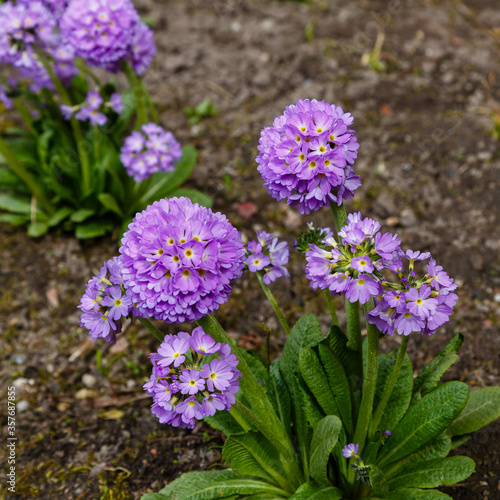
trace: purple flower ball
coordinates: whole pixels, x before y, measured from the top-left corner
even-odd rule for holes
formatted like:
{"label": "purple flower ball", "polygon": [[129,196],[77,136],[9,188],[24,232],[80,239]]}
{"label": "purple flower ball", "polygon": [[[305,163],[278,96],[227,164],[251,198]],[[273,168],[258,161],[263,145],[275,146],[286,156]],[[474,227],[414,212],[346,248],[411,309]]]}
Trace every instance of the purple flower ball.
{"label": "purple flower ball", "polygon": [[134,131],[125,141],[121,151],[120,158],[129,176],[133,177],[136,182],[140,182],[157,172],[168,172],[174,170],[176,162],[179,161],[182,155],[182,150],[181,146],[172,133],[153,123],[150,123],[142,126],[140,131]]}
{"label": "purple flower ball", "polygon": [[143,315],[172,323],[191,322],[211,313],[228,300],[231,289],[230,281],[241,276],[244,265],[245,251],[237,230],[230,224],[225,216],[192,202],[186,197],[158,200],[136,216],[123,237],[120,252],[122,256],[122,273],[125,285],[138,309]]}
{"label": "purple flower ball", "polygon": [[262,131],[258,146],[259,152],[256,160],[259,165],[258,169],[271,196],[278,200],[286,199],[289,206],[298,206],[299,212],[307,214],[333,202],[341,205],[343,201],[351,198],[355,189],[360,186],[359,176],[354,175],[352,165],[356,157],[359,145],[352,129],[348,128],[352,123],[353,117],[348,113],[344,113],[340,107],[316,100],[298,100],[296,104],[288,106],[282,115],[275,119],[272,127],[265,127]]}
{"label": "purple flower ball", "polygon": [[133,69],[136,74],[142,76],[150,65],[156,52],[156,46],[154,40],[153,31],[144,23],[140,22],[137,25],[133,35],[131,60],[130,61]]}
{"label": "purple flower ball", "polygon": [[130,0],[71,0],[61,19],[60,28],[65,40],[74,47],[76,54],[93,66],[104,67],[110,71],[116,72],[119,68],[119,63],[131,57],[134,33],[140,21],[138,13]]}

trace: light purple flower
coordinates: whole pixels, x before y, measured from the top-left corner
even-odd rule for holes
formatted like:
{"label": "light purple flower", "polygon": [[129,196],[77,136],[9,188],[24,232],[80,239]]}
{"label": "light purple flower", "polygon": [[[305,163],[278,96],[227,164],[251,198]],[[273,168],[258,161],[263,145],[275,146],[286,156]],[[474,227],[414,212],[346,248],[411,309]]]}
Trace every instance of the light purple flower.
{"label": "light purple flower", "polygon": [[219,351],[221,347],[221,343],[219,342],[216,343],[213,338],[209,335],[205,333],[202,327],[198,327],[193,330],[192,335],[190,339],[190,346],[196,353],[207,355],[212,354]]}
{"label": "light purple flower", "polygon": [[432,291],[428,285],[422,285],[420,289],[412,288],[406,292],[407,307],[410,312],[422,319],[426,319],[434,313],[438,304],[437,299],[431,297]]}
{"label": "light purple flower", "polygon": [[[122,255],[122,272],[125,285],[138,309],[142,314],[172,323],[197,320],[215,310],[229,298],[231,280],[241,276],[245,258],[243,245],[236,230],[223,215],[191,202],[187,197],[159,200],[137,215],[123,237],[120,251]],[[201,261],[182,259],[185,250],[193,248],[193,242],[200,243],[202,251]],[[156,259],[150,257],[156,253],[161,257]]]}
{"label": "light purple flower", "polygon": [[114,93],[110,96],[109,105],[111,108],[115,113],[120,114],[123,110],[124,106],[122,98],[120,94],[118,93]]}
{"label": "light purple flower", "polygon": [[352,302],[358,301],[363,304],[369,301],[370,297],[378,294],[379,289],[376,281],[372,279],[369,275],[365,274],[361,274],[356,278],[351,280],[347,289],[344,296]]}
{"label": "light purple flower", "polygon": [[358,452],[359,448],[359,444],[357,444],[351,443],[347,445],[342,449],[342,453],[345,458],[350,458],[356,456]]}
{"label": "light purple flower", "polygon": [[185,360],[185,355],[190,349],[189,342],[185,338],[175,337],[172,341],[165,339],[158,349],[158,354],[162,355],[162,359],[158,362],[159,366],[169,366],[173,364],[175,368],[179,367]]}
{"label": "light purple flower", "polygon": [[275,119],[272,127],[266,127],[262,130],[258,148],[259,152],[257,157],[258,169],[270,194],[278,200],[287,199],[287,205],[298,206],[300,213],[309,213],[333,202],[340,205],[344,199],[349,199],[359,183],[359,176],[355,176],[351,166],[357,155],[358,144],[353,130],[348,128],[354,118],[340,108],[322,101],[299,100],[295,105],[288,106],[282,115]]}
{"label": "light purple flower", "polygon": [[202,378],[200,378],[200,372],[195,369],[189,370],[185,368],[179,376],[179,389],[182,394],[188,394],[193,395],[205,388],[205,380]]}
{"label": "light purple flower", "polygon": [[132,41],[132,47],[130,61],[135,73],[142,76],[150,65],[156,52],[156,48],[154,40],[153,32],[147,25],[140,21],[135,28]]}
{"label": "light purple flower", "polygon": [[208,364],[204,365],[201,375],[206,379],[207,388],[211,391],[215,389],[223,391],[229,388],[234,371],[226,362],[218,359],[213,359],[208,366]]}

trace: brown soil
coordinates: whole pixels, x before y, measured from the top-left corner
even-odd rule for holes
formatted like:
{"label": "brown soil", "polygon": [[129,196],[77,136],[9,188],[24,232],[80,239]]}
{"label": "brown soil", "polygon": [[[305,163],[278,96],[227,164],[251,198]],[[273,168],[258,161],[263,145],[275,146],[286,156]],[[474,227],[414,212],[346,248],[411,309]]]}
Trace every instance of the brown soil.
{"label": "brown soil", "polygon": [[[496,0],[313,1],[309,4],[283,1],[201,0],[164,1],[136,0],[143,15],[154,18],[158,55],[145,80],[160,108],[162,124],[173,131],[182,142],[196,145],[200,160],[189,184],[213,196],[215,209],[223,212],[250,239],[257,228],[280,232],[290,243],[310,219],[317,225],[331,225],[328,209],[304,218],[296,210],[274,202],[263,188],[254,162],[260,129],[299,98],[319,98],[341,105],[353,114],[360,147],[356,168],[364,183],[346,209],[380,219],[384,229],[398,233],[406,248],[428,250],[459,284],[460,302],[452,319],[435,337],[413,337],[408,348],[418,370],[459,330],[466,336],[461,356],[446,378],[464,380],[473,388],[500,384],[500,281],[499,140],[493,133],[495,110],[500,116],[500,90],[496,81],[500,76],[500,10]],[[149,410],[150,403],[141,388],[149,373],[148,354],[157,347],[153,337],[137,325],[130,325],[114,347],[91,341],[79,325],[77,306],[86,282],[119,247],[116,237],[81,243],[64,234],[54,233],[37,240],[27,238],[23,229],[0,225],[0,279],[1,387],[15,386],[19,398],[16,420],[18,492],[22,498],[91,499],[138,499],[144,492],[155,491],[184,472],[220,466],[221,435],[202,423],[193,431],[180,431],[160,425]],[[271,354],[278,353],[285,339],[255,280],[246,275],[235,284],[231,302],[220,309],[217,317],[242,346],[262,349],[266,329],[272,330]],[[476,459],[476,473],[461,485],[442,489],[456,499],[500,498],[500,424],[496,422],[476,434],[459,452]],[[303,276],[303,261],[295,254],[291,264],[290,288],[284,281],[273,288],[292,322],[305,312],[317,312],[326,326],[323,300],[317,299]],[[218,108],[218,115],[190,128],[182,109],[209,98]],[[385,36],[379,57],[369,59],[380,37]],[[397,338],[381,342],[387,351],[395,346]],[[101,356],[104,375],[97,370],[97,352]],[[179,328],[159,324],[162,331],[176,332]],[[257,212],[249,216],[248,206]]]}

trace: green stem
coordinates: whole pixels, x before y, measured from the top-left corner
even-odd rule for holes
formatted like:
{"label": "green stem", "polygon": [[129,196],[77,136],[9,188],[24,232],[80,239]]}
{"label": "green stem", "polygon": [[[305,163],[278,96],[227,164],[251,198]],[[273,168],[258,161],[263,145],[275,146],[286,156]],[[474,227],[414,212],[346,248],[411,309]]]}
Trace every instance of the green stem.
{"label": "green stem", "polygon": [[405,356],[410,335],[406,336],[403,335],[394,366],[387,381],[380,401],[374,414],[372,428],[372,433],[376,432],[378,428],[386,406],[391,396],[399,375]]}
{"label": "green stem", "polygon": [[48,214],[53,215],[55,210],[37,181],[22,164],[17,158],[0,136],[0,153],[2,154],[11,170],[23,181],[40,203]]}
{"label": "green stem", "polygon": [[[83,195],[88,194],[91,188],[90,163],[86,149],[84,137],[79,122],[73,116],[70,121],[77,147],[82,169],[82,191]],[[54,71],[50,63],[40,49],[35,49],[37,56],[49,75],[62,100],[65,105],[72,106],[71,99],[68,92]]]}
{"label": "green stem", "polygon": [[21,98],[15,98],[14,100],[15,106],[32,135],[36,137],[39,135],[33,125],[33,120],[31,115],[29,111],[24,104]]}
{"label": "green stem", "polygon": [[347,215],[344,207],[342,204],[340,207],[335,204],[331,204],[330,206],[334,219],[337,233],[339,232],[342,227],[344,227],[347,223]]}
{"label": "green stem", "polygon": [[140,127],[148,122],[148,115],[145,101],[146,97],[145,90],[141,80],[135,73],[128,62],[123,62],[122,67],[132,91],[137,105],[137,120],[135,125],[135,129],[139,129]]}
{"label": "green stem", "polygon": [[[238,369],[242,374],[240,382],[241,388],[245,396],[252,406],[251,416],[246,410],[241,413],[253,423],[262,434],[284,455],[287,460],[291,461],[295,461],[295,451],[288,435],[282,424],[277,417],[275,412],[263,388],[258,381],[237,347],[231,347],[239,362]],[[227,334],[218,322],[213,315],[207,315],[196,322],[210,335],[218,342],[222,342],[231,345],[231,340]]]}
{"label": "green stem", "polygon": [[353,303],[346,299],[345,300],[346,317],[347,327],[347,334],[349,342],[349,347],[354,350],[361,353],[362,349],[361,328],[360,321],[359,302],[357,301]]}
{"label": "green stem", "polygon": [[269,288],[263,281],[263,274],[259,270],[256,274],[260,284],[264,292],[276,315],[278,319],[286,333],[288,335],[290,334],[291,330],[282,312],[279,307],[277,302],[274,296]]}
{"label": "green stem", "polygon": [[[367,352],[367,366],[362,388],[362,396],[355,433],[354,434],[353,442],[359,445],[359,455],[362,452],[364,445],[373,410],[373,402],[375,394],[378,368],[379,340],[379,332],[375,326],[367,322],[366,324],[367,328],[368,341]],[[373,309],[373,298],[368,303],[364,304],[365,314]]]}
{"label": "green stem", "polygon": [[332,295],[329,289],[325,289],[324,292],[325,297],[332,320],[332,324],[336,326],[340,326],[339,325],[334,304],[333,303]]}
{"label": "green stem", "polygon": [[159,117],[155,106],[151,96],[149,92],[142,82],[145,95],[149,108],[153,121],[157,124],[159,124]]}
{"label": "green stem", "polygon": [[165,335],[153,325],[149,319],[145,318],[139,318],[140,323],[151,333],[161,342],[163,342],[165,338]]}

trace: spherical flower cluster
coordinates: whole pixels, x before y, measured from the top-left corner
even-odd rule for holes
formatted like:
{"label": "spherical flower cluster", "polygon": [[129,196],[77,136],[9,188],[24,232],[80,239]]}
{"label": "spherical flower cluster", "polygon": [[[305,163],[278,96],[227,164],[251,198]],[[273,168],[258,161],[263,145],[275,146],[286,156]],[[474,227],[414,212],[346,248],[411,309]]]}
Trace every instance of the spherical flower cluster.
{"label": "spherical flower cluster", "polygon": [[360,213],[348,215],[347,225],[343,227],[339,234],[343,241],[339,244],[332,236],[328,237],[319,245],[310,244],[310,249],[306,254],[306,275],[311,281],[311,288],[329,289],[335,293],[343,293],[352,302],[359,301],[364,304],[373,296],[379,295],[379,282],[384,280],[381,272],[385,262],[398,256],[400,241],[397,237],[388,233],[383,234],[379,232],[380,224],[368,218],[362,219]]}
{"label": "spherical flower cluster", "polygon": [[[177,335],[167,335],[156,353],[151,354],[150,358],[153,364],[153,371],[149,382],[144,385],[144,389],[153,397],[152,413],[156,415],[161,423],[169,424],[175,427],[194,428],[196,421],[208,416],[213,416],[217,410],[229,411],[235,400],[235,395],[238,391],[241,374],[236,368],[238,362],[229,345],[224,343],[216,343],[212,337],[204,332],[203,327],[196,327],[192,333],[181,332]],[[205,356],[210,356],[212,361],[206,361]]]}
{"label": "spherical flower cluster", "polygon": [[120,158],[129,176],[133,177],[136,182],[140,182],[157,172],[166,172],[173,171],[176,163],[182,157],[182,150],[181,146],[172,133],[153,123],[149,123],[142,126],[140,131],[135,131],[126,139],[122,148]]}
{"label": "spherical flower cluster", "polygon": [[289,273],[285,266],[287,265],[289,258],[289,250],[286,242],[278,242],[278,238],[271,234],[261,231],[256,231],[257,235],[258,241],[249,241],[247,248],[247,257],[246,262],[250,272],[264,271],[263,282],[268,285],[277,279],[282,276],[289,278]]}
{"label": "spherical flower cluster", "polygon": [[123,286],[123,280],[121,274],[121,257],[114,257],[105,263],[97,275],[89,280],[84,294],[78,307],[83,311],[81,316],[80,325],[88,329],[92,340],[102,337],[108,342],[116,342],[116,334],[120,333],[122,328],[121,319],[132,313],[135,317],[140,314],[134,309],[131,296]]}
{"label": "spherical flower cluster", "polygon": [[299,212],[307,214],[333,202],[339,205],[344,201],[351,198],[355,189],[360,186],[359,176],[354,175],[353,165],[359,145],[352,129],[348,128],[353,123],[353,117],[337,106],[321,101],[298,100],[296,104],[288,106],[282,115],[275,119],[272,127],[266,127],[262,130],[258,148],[259,152],[256,160],[259,165],[258,170],[265,181],[264,185],[272,196],[278,200],[286,199],[289,206],[298,206]]}
{"label": "spherical flower cluster", "polygon": [[[447,322],[458,297],[452,292],[457,288],[452,279],[431,259],[427,267],[427,273],[422,279],[415,279],[414,262],[430,259],[430,253],[422,253],[409,250],[405,253],[400,248],[400,241],[395,234],[379,233],[380,223],[368,218],[362,219],[360,213],[348,215],[348,224],[339,231],[340,243],[332,237],[327,238],[318,244],[310,244],[310,249],[306,254],[306,275],[311,281],[311,288],[328,289],[335,293],[343,293],[352,302],[367,303],[372,296],[375,301],[375,307],[368,315],[368,321],[376,326],[381,332],[392,335],[396,332],[401,335],[409,335],[412,331],[433,334],[439,326]],[[397,281],[387,281],[384,271],[390,271],[397,276]],[[403,260],[409,261],[408,275],[403,275]]]}
{"label": "spherical flower cluster", "polygon": [[125,286],[130,292],[134,302],[143,315],[172,323],[191,322],[211,313],[228,300],[231,290],[230,281],[241,276],[244,265],[245,252],[237,230],[230,224],[225,216],[192,202],[187,197],[158,200],[136,216],[123,237],[120,251],[122,255],[122,270]]}
{"label": "spherical flower cluster", "polygon": [[99,93],[95,91],[89,91],[84,102],[82,104],[73,106],[61,105],[61,111],[66,120],[70,120],[73,116],[80,121],[85,121],[89,120],[91,124],[104,126],[107,122],[107,117],[104,113],[108,108],[112,109],[115,113],[119,114],[123,109],[123,102],[120,94],[115,93],[110,96],[109,102],[104,103],[103,99]]}
{"label": "spherical flower cluster", "polygon": [[133,65],[137,72],[144,72],[151,61],[155,51],[153,38],[144,25],[140,20],[138,13],[130,0],[71,0],[61,20],[60,27],[66,42],[72,45],[78,55],[92,65],[102,67],[114,72],[119,71],[121,61],[130,61]]}

